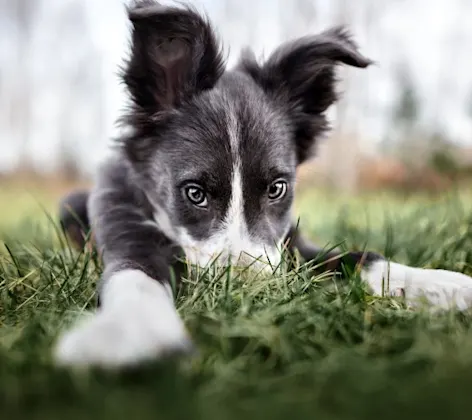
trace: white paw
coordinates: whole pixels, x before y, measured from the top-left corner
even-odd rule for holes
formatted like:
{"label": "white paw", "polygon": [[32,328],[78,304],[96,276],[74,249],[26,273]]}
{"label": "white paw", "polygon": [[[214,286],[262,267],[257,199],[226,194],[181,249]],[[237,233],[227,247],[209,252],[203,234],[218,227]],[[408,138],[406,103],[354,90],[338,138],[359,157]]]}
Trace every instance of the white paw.
{"label": "white paw", "polygon": [[191,350],[192,344],[180,319],[158,318],[139,310],[137,312],[123,311],[119,312],[113,311],[99,313],[68,331],[61,337],[55,349],[55,359],[58,364],[79,366],[92,365],[98,365],[106,367],[117,367],[137,364],[141,362],[158,358],[168,353],[187,352]]}
{"label": "white paw", "polygon": [[77,325],[61,337],[54,351],[54,356],[57,363],[63,365],[98,365],[106,367],[115,367],[133,365],[172,353],[191,352],[192,344],[184,325],[173,303],[170,291],[163,285],[137,270],[126,270],[113,275],[103,287],[101,311]]}
{"label": "white paw", "polygon": [[459,273],[445,270],[425,269],[410,267],[396,263],[388,263],[385,261],[377,261],[362,272],[362,278],[370,285],[375,295],[392,295],[392,291],[401,289],[408,304],[412,306],[416,306],[424,302],[428,303],[433,306],[444,309],[456,308],[460,310],[464,310],[472,308],[472,278],[466,275]]}

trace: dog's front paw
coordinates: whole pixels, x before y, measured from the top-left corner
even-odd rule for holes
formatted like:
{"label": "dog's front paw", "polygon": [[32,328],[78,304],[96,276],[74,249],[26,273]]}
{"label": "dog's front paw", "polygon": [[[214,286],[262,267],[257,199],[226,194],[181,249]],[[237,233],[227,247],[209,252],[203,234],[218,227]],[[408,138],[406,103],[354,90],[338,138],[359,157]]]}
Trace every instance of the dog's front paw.
{"label": "dog's front paw", "polygon": [[426,303],[437,308],[466,310],[472,307],[472,278],[464,274],[445,270],[415,268],[396,263],[381,260],[375,262],[363,271],[363,277],[371,287],[374,293],[378,295],[398,295],[399,289],[409,305],[414,307]]}
{"label": "dog's front paw", "polygon": [[438,308],[466,310],[472,308],[472,278],[464,274],[445,270],[435,269],[416,269],[411,277],[406,279],[405,295],[407,299],[413,306],[419,302],[424,301]]}
{"label": "dog's front paw", "polygon": [[152,311],[147,313],[141,309],[135,308],[136,310],[123,312],[112,311],[99,313],[65,333],[60,339],[55,349],[54,356],[57,363],[61,365],[78,366],[93,365],[107,367],[131,366],[146,361],[157,359],[167,354],[180,353],[190,353],[193,349],[192,343],[186,331],[182,322],[176,313],[169,317],[154,317]]}

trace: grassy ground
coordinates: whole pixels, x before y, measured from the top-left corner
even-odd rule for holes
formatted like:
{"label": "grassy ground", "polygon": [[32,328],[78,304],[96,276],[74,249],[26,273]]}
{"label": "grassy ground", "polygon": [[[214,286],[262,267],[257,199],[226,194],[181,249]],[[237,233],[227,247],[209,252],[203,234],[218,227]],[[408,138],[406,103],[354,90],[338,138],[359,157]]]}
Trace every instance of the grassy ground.
{"label": "grassy ground", "polygon": [[[400,301],[369,297],[354,274],[346,287],[330,288],[325,285],[324,278],[312,276],[303,265],[295,272],[265,279],[227,272],[202,272],[186,278],[178,300],[178,306],[201,353],[192,360],[168,361],[125,372],[74,372],[53,367],[50,358],[50,348],[60,330],[66,327],[79,312],[95,305],[94,285],[100,274],[100,264],[89,256],[71,252],[42,212],[34,196],[1,191],[2,218],[0,225],[0,291],[0,397],[1,419],[57,419],[238,419],[242,418],[293,419],[315,418],[320,419],[470,419],[472,415],[472,314],[414,312],[406,310]],[[296,206],[303,225],[313,238],[332,245],[343,240],[351,248],[369,247],[408,264],[454,269],[472,274],[472,194],[445,195],[439,199],[418,197],[402,200],[390,195],[371,195],[349,200],[308,191],[300,196]],[[53,197],[41,196],[46,210],[53,210]]]}

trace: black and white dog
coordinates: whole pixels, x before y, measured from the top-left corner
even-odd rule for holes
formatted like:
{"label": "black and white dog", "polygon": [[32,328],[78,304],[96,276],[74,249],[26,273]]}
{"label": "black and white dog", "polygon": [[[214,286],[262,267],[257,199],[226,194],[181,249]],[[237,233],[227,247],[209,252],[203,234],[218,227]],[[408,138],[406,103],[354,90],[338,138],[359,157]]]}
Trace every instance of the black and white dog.
{"label": "black and white dog", "polygon": [[[179,259],[184,256],[190,264],[204,265],[215,260],[218,264],[249,265],[271,268],[279,266],[282,247],[290,253],[297,249],[306,262],[319,258],[322,251],[304,240],[291,220],[296,167],[310,157],[315,142],[328,128],[325,112],[336,100],[336,66],[342,63],[363,69],[372,62],[361,54],[346,30],[335,28],[314,36],[307,36],[282,45],[264,63],[259,63],[251,52],[245,52],[234,70],[226,71],[219,43],[209,22],[192,8],[165,7],[152,0],[142,0],[127,9],[132,26],[131,54],[123,70],[123,80],[131,97],[131,106],[122,121],[128,129],[111,155],[99,169],[95,185],[90,192],[70,194],[62,203],[61,220],[66,229],[77,237],[78,226],[70,214],[78,215],[86,229],[90,228],[103,258],[104,272],[100,288],[98,312],[61,337],[54,353],[58,363],[74,365],[93,364],[116,366],[132,364],[168,353],[191,350],[191,340],[174,305],[170,282],[172,270],[179,271]],[[378,254],[354,252],[346,254],[331,253],[323,256],[327,270],[340,270],[342,264],[361,268],[361,276],[378,296],[399,288],[411,304],[421,297],[442,308],[452,306],[465,310],[472,300],[472,278],[460,273],[409,267],[387,261]]]}

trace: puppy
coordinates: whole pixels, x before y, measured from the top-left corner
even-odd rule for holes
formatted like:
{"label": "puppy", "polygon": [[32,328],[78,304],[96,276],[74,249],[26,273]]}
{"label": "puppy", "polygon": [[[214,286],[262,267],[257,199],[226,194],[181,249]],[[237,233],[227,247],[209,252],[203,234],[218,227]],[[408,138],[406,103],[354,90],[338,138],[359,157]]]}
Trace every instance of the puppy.
{"label": "puppy", "polygon": [[259,63],[251,52],[245,51],[235,69],[226,70],[219,42],[210,23],[192,8],[165,7],[152,0],[142,0],[127,9],[133,32],[130,53],[121,76],[130,96],[131,104],[121,121],[127,129],[110,156],[99,168],[94,186],[89,193],[74,193],[62,202],[62,221],[67,230],[74,228],[65,209],[70,208],[87,230],[91,229],[104,263],[104,271],[99,290],[99,311],[62,336],[55,350],[55,358],[60,364],[118,366],[130,365],[170,353],[191,351],[192,342],[174,305],[170,284],[172,272],[179,273],[181,256],[190,264],[205,265],[209,263],[247,265],[257,261],[256,266],[270,269],[279,265],[282,247],[290,253],[297,250],[306,262],[324,257],[326,270],[341,271],[341,265],[360,268],[360,274],[377,296],[399,288],[411,304],[423,297],[435,306],[467,308],[472,297],[472,278],[462,274],[440,270],[425,270],[388,262],[382,256],[371,253],[326,254],[303,239],[291,218],[296,167],[311,156],[316,140],[328,130],[325,112],[336,100],[336,68],[340,63],[364,69],[372,62],[362,55],[346,30],[338,28],[283,44],[265,62]]}

